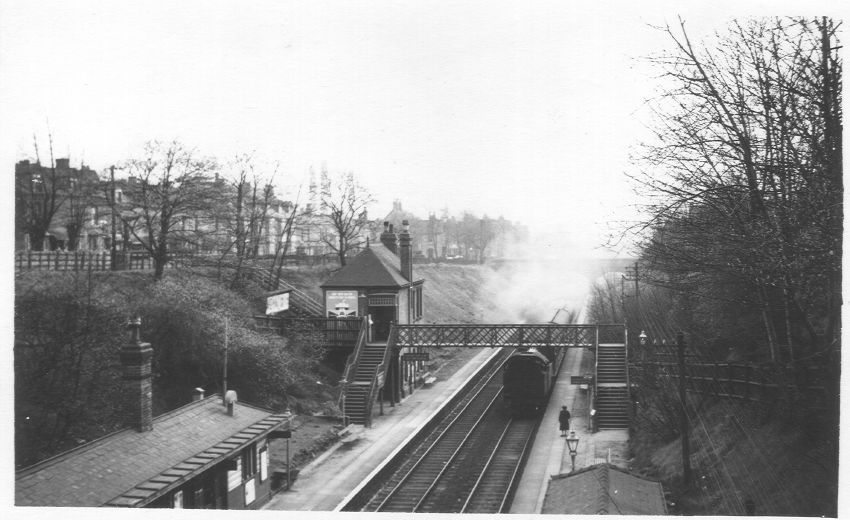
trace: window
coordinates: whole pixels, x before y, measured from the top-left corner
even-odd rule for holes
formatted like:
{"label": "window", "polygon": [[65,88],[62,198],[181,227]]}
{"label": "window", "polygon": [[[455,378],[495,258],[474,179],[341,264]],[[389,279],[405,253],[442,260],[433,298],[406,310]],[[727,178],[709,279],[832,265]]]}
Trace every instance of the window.
{"label": "window", "polygon": [[180,491],[176,491],[173,495],[172,507],[176,509],[183,509],[183,492],[181,489]]}
{"label": "window", "polygon": [[256,445],[252,444],[242,451],[242,471],[243,481],[246,481],[252,478],[257,472],[257,460]]}
{"label": "window", "polygon": [[242,457],[238,457],[234,459],[236,462],[236,470],[228,471],[227,476],[228,487],[228,491],[231,491],[235,489],[241,484],[242,480]]}
{"label": "window", "polygon": [[260,456],[260,481],[262,482],[268,479],[269,461],[268,451],[267,447],[263,447],[259,452]]}

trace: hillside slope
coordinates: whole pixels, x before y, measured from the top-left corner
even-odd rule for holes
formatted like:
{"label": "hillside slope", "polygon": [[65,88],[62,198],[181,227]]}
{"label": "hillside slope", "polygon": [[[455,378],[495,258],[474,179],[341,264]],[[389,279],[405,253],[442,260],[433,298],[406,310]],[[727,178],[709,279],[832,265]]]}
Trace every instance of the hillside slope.
{"label": "hillside slope", "polygon": [[821,423],[816,414],[806,410],[723,399],[710,398],[701,409],[696,401],[692,403],[690,440],[693,486],[688,491],[682,490],[682,467],[681,442],[679,437],[666,441],[660,440],[664,434],[645,419],[653,414],[650,410],[638,410],[630,447],[636,469],[661,480],[667,490],[677,497],[673,510],[681,514],[696,515],[745,515],[745,501],[751,500],[758,515],[836,517],[838,455],[837,436]]}

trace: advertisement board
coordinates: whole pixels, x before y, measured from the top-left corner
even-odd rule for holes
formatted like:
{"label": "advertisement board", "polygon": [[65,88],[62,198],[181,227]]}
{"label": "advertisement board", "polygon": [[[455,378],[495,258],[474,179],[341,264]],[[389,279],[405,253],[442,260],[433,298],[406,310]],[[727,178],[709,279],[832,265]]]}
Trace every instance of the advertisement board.
{"label": "advertisement board", "polygon": [[358,291],[326,291],[326,311],[328,317],[353,317],[358,315]]}

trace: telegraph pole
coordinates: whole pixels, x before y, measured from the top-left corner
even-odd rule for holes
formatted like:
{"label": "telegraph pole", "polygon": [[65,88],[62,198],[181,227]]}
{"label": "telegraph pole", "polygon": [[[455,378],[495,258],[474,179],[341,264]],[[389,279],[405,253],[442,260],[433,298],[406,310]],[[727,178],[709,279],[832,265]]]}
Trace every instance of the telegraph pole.
{"label": "telegraph pole", "polygon": [[684,352],[685,345],[682,331],[677,333],[677,351],[679,375],[680,427],[682,438],[681,437],[683,470],[683,483],[685,488],[690,487],[691,477],[689,435],[689,427],[686,406],[686,372]]}
{"label": "telegraph pole", "polygon": [[117,255],[116,242],[116,217],[115,213],[116,209],[115,192],[115,179],[114,172],[115,168],[114,165],[110,167],[110,180],[111,202],[111,269],[116,271],[116,259]]}

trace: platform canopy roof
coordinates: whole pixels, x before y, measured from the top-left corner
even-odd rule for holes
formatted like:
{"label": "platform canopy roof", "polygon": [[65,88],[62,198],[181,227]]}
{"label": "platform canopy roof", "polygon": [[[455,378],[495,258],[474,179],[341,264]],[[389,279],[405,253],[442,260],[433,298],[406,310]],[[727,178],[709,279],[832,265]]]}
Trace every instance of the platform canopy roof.
{"label": "platform canopy roof", "polygon": [[570,514],[593,515],[603,514],[624,515],[666,515],[667,513],[662,485],[658,482],[646,479],[629,473],[610,464],[598,464],[567,474],[553,476],[549,483],[545,496],[542,513],[547,514]]}
{"label": "platform canopy roof", "polygon": [[234,454],[250,443],[263,437],[286,422],[285,416],[240,402],[236,404],[233,416],[228,415],[220,397],[216,394],[155,417],[152,431],[141,432],[131,429],[124,429],[50,458],[16,473],[15,506],[74,506],[81,507],[114,506],[137,507],[146,504]]}
{"label": "platform canopy roof", "polygon": [[[376,244],[366,248],[353,258],[343,267],[335,273],[320,286],[324,288],[367,288],[371,287],[394,288],[401,288],[412,284],[402,275],[399,257],[382,244]],[[421,283],[421,279],[414,283]]]}

